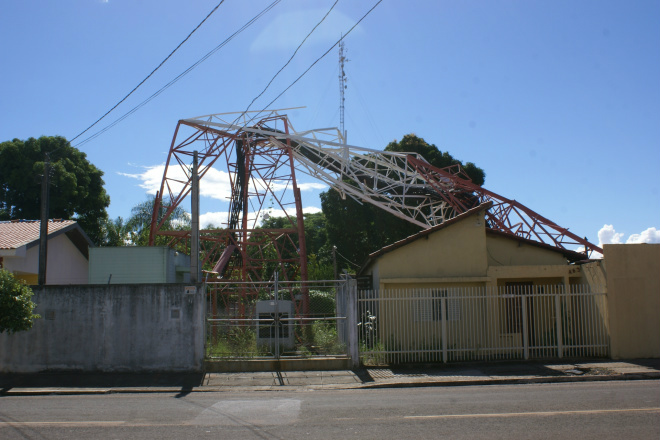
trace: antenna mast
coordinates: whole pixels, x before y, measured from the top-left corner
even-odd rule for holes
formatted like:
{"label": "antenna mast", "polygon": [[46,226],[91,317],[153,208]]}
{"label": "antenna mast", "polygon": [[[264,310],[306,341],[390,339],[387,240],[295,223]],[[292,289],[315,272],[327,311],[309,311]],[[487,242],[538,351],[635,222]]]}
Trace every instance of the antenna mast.
{"label": "antenna mast", "polygon": [[340,70],[339,75],[340,99],[340,132],[343,138],[343,143],[346,144],[347,142],[347,133],[344,126],[344,106],[345,98],[344,93],[347,86],[346,84],[347,80],[344,70],[344,63],[350,61],[344,56],[345,49],[344,45],[343,36],[339,44],[339,66]]}

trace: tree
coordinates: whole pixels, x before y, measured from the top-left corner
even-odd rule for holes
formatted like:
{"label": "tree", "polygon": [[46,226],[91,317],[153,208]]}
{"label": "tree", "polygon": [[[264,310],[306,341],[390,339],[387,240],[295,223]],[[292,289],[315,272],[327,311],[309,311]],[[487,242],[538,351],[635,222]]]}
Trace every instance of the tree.
{"label": "tree", "polygon": [[447,152],[442,152],[436,145],[427,143],[424,139],[417,136],[411,133],[406,135],[399,141],[395,140],[386,146],[385,151],[398,152],[411,152],[420,154],[432,165],[438,168],[443,168],[458,164],[460,164],[471,179],[473,183],[480,186],[484,184],[485,180],[485,171],[471,162],[467,162],[464,164],[459,160],[455,159],[452,155]]}
{"label": "tree", "polygon": [[51,166],[49,218],[75,219],[94,243],[101,243],[103,236],[103,226],[107,218],[106,209],[111,201],[104,188],[103,172],[88,161],[84,153],[71,146],[65,138],[58,136],[51,137],[43,136],[38,139],[30,138],[25,141],[17,139],[0,143],[0,220],[19,219],[40,219],[41,180],[44,170],[45,155],[49,153]]}
{"label": "tree", "polygon": [[11,273],[3,269],[0,269],[0,334],[6,331],[10,334],[15,332],[27,330],[32,328],[33,320],[41,317],[32,313],[36,306],[31,299],[33,292],[30,288],[22,282],[15,279]]}
{"label": "tree", "polygon": [[[129,243],[140,246],[147,246],[148,244],[155,197],[151,195],[147,200],[136,205],[131,210],[131,215],[123,226],[124,244]],[[190,215],[181,207],[176,207],[160,229],[165,230],[189,229],[191,221]],[[160,206],[157,220],[160,221],[169,207],[169,203],[163,201]],[[170,238],[161,236],[157,236],[155,245],[166,245]],[[113,223],[117,226],[122,226],[123,219],[119,218]]]}
{"label": "tree", "polygon": [[[351,198],[342,199],[337,191],[329,190],[321,194],[322,209],[326,220],[327,242],[329,246],[336,245],[339,253],[346,258],[337,259],[339,267],[354,271],[358,265],[363,264],[370,253],[420,231],[420,227],[387,213],[368,203],[359,203]],[[452,156],[447,152],[440,151],[436,146],[413,134],[407,134],[399,141],[390,142],[386,147],[385,151],[400,152],[412,152],[421,154],[430,164],[438,168],[443,168],[453,165],[460,164],[474,183],[478,185],[483,185],[485,178],[485,171],[471,162],[463,163]]]}

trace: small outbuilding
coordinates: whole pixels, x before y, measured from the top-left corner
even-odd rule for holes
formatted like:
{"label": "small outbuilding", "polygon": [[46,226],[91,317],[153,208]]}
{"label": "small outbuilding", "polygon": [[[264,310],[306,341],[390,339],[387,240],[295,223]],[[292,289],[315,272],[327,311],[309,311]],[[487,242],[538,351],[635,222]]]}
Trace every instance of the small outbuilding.
{"label": "small outbuilding", "polygon": [[[95,246],[76,221],[72,220],[49,220],[48,227],[46,285],[87,284],[88,274],[89,249]],[[9,271],[18,279],[22,280],[31,285],[36,285],[38,281],[39,259],[39,246],[41,222],[29,220],[0,221],[0,267]]]}

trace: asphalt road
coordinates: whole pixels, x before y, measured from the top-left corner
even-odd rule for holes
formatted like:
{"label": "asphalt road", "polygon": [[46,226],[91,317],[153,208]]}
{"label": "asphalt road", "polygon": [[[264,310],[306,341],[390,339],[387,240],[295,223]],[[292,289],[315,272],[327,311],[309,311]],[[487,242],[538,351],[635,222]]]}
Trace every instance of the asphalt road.
{"label": "asphalt road", "polygon": [[29,397],[9,396],[0,397],[0,439],[69,439],[73,438],[132,439],[230,438],[251,439],[301,438],[402,439],[438,438],[467,439],[575,438],[584,439],[660,439],[660,381],[632,381],[628,382],[595,382],[552,384],[480,386],[293,392],[282,391],[237,393],[233,392],[193,393],[186,395],[162,394],[127,394]]}

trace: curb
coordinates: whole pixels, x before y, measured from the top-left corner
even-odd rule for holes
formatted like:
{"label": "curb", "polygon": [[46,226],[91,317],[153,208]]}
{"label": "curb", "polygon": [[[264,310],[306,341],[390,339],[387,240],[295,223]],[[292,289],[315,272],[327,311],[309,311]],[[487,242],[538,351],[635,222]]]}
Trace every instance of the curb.
{"label": "curb", "polygon": [[371,389],[433,387],[501,385],[586,382],[611,381],[647,380],[660,380],[660,372],[651,372],[647,373],[639,373],[608,375],[578,376],[552,376],[528,378],[506,379],[489,379],[450,381],[422,381],[379,383],[364,383],[356,385],[336,384],[329,384],[324,386],[306,385],[283,386],[279,387],[257,385],[253,386],[221,387],[198,387],[187,389],[172,387],[131,388],[71,389],[36,388],[34,389],[0,390],[0,396],[34,396],[57,395],[96,395],[119,394],[158,393],[175,393],[182,396],[192,393],[242,391],[246,392],[265,391],[309,391],[338,390]]}
{"label": "curb", "polygon": [[375,389],[382,388],[430,387],[492,385],[532,384],[553,383],[589,382],[606,381],[650,380],[656,380],[660,379],[660,372],[652,372],[648,373],[641,373],[610,375],[578,376],[554,376],[527,378],[507,379],[486,379],[472,380],[450,381],[422,381],[363,384],[360,388],[371,388]]}

